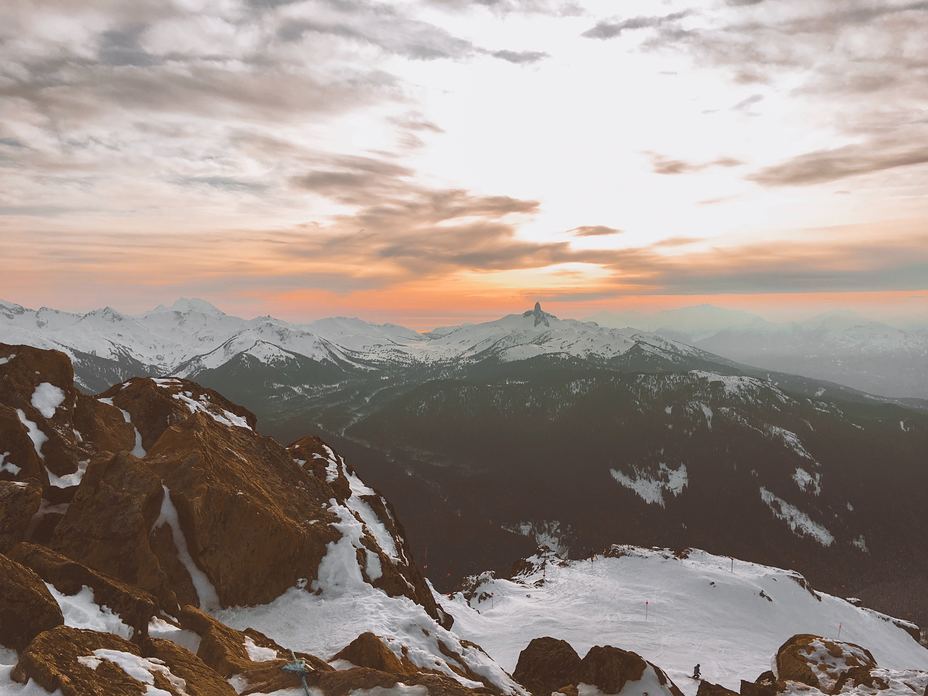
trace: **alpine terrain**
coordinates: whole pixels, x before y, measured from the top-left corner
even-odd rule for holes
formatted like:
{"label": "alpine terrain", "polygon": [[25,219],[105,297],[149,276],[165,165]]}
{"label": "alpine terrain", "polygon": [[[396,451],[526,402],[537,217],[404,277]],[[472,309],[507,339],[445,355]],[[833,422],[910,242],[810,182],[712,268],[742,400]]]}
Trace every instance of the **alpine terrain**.
{"label": "alpine terrain", "polygon": [[[800,574],[690,550],[676,552],[613,545],[585,560],[564,561],[546,546],[517,564],[508,578],[486,572],[467,579],[458,592],[441,598],[431,587],[409,546],[398,514],[384,496],[366,484],[338,452],[316,436],[302,436],[286,446],[256,432],[256,415],[213,391],[183,378],[132,378],[92,396],[76,389],[71,362],[64,353],[0,343],[0,568],[0,694],[96,696],[110,695],[197,696],[256,694],[328,696],[510,694],[624,694],[628,696],[758,696],[835,694],[921,696],[928,685],[928,654],[914,625],[817,591]],[[701,679],[688,677],[688,663],[702,660]]]}
{"label": "alpine terrain", "polygon": [[0,334],[7,341],[61,350],[73,360],[77,386],[94,393],[131,376],[194,379],[244,405],[259,417],[261,431],[288,443],[311,429],[345,454],[392,502],[413,533],[411,544],[439,589],[451,590],[461,576],[491,569],[503,572],[542,541],[565,557],[580,558],[614,543],[703,548],[711,552],[799,570],[827,591],[860,598],[880,610],[928,623],[928,556],[915,550],[928,546],[924,512],[928,507],[928,403],[876,397],[837,384],[757,369],[656,334],[558,318],[539,307],[487,323],[444,328],[422,334],[400,327],[337,317],[297,326],[268,317],[243,320],[227,315],[201,300],[183,300],[133,318],[107,309],[81,315],[3,304]]}

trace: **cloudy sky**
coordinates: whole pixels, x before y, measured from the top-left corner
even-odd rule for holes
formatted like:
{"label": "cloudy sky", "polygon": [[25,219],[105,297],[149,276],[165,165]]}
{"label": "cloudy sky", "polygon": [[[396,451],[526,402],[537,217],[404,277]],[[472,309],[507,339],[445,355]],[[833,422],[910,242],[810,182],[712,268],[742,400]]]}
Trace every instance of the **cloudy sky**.
{"label": "cloudy sky", "polygon": [[559,314],[582,317],[605,309],[650,309],[706,302],[782,315],[850,306],[872,314],[925,312],[928,294],[928,3],[894,0],[185,0],[5,0],[0,11],[0,298],[31,306],[46,305],[75,310],[108,304],[135,312],[184,294],[203,297],[232,312],[300,319],[343,313],[423,327],[520,310],[537,299]]}

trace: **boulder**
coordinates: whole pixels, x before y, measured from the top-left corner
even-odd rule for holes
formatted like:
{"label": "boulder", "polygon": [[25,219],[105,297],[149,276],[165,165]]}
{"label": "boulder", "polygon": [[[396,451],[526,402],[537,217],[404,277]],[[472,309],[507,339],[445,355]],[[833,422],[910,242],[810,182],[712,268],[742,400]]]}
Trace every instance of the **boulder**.
{"label": "boulder", "polygon": [[0,585],[3,589],[0,593],[0,644],[18,651],[23,649],[39,634],[63,623],[63,616],[58,604],[38,575],[29,569],[3,555],[0,555]]}
{"label": "boulder", "polygon": [[25,649],[12,673],[14,679],[24,683],[31,678],[48,691],[58,691],[63,696],[139,696],[157,689],[173,696],[232,696],[236,692],[192,653],[167,641],[153,640],[147,643],[148,650],[143,653],[137,645],[112,634],[59,626],[39,635]]}
{"label": "boulder", "polygon": [[358,667],[365,667],[397,675],[409,674],[416,671],[412,665],[405,665],[384,643],[379,637],[369,631],[360,635],[334,656],[331,660],[345,660]]}
{"label": "boulder", "polygon": [[521,652],[512,677],[536,696],[546,696],[569,684],[576,684],[579,680],[581,659],[571,645],[565,641],[549,637],[534,638]]}
{"label": "boulder", "polygon": [[43,580],[52,584],[65,595],[77,594],[84,586],[92,588],[97,603],[105,605],[121,617],[124,622],[134,629],[136,637],[147,635],[148,625],[158,608],[156,600],[151,594],[81,564],[42,546],[25,542],[16,545],[9,553],[10,558],[35,571]]}
{"label": "boulder", "polygon": [[616,694],[620,692],[626,683],[641,680],[648,663],[636,653],[609,646],[593,646],[581,662],[579,667],[578,678],[580,682],[596,686],[605,693]]}
{"label": "boulder", "polygon": [[877,663],[870,652],[858,645],[807,634],[800,634],[792,637],[779,648],[776,657],[777,674],[780,680],[799,682],[818,689],[826,693],[833,693],[838,683],[849,670],[854,669],[868,671],[877,667]]}
{"label": "boulder", "polygon": [[0,553],[6,553],[14,545],[26,537],[31,520],[40,507],[42,492],[41,486],[34,482],[28,483],[16,481],[0,481]]}
{"label": "boulder", "polygon": [[719,685],[704,680],[700,681],[696,696],[736,696],[738,693]]}
{"label": "boulder", "polygon": [[[164,494],[160,477],[147,465],[124,451],[109,458],[92,462],[86,471],[74,499],[55,529],[49,545],[56,551],[88,567],[152,594],[167,608],[177,606],[179,596],[186,601],[196,601],[196,595],[188,576],[186,585],[170,575],[170,571],[178,566],[176,551],[171,545],[169,536],[160,547],[156,543],[161,537],[152,533],[159,516]],[[175,573],[180,576],[182,568]]]}
{"label": "boulder", "polygon": [[684,696],[679,689],[660,668],[645,660],[636,653],[611,646],[593,646],[581,662],[578,677],[580,683],[594,685],[606,694],[616,694],[621,692],[627,683],[645,680],[651,684],[643,689],[650,693],[668,696]]}

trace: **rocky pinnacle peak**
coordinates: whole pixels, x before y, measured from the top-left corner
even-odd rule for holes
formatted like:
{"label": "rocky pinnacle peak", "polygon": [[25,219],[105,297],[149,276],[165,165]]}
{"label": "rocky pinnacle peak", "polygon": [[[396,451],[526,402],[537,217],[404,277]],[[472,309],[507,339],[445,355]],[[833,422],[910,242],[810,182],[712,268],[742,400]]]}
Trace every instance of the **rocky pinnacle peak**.
{"label": "rocky pinnacle peak", "polygon": [[536,302],[533,309],[523,313],[523,317],[534,317],[534,326],[541,324],[550,327],[549,319],[554,317],[542,310],[540,302]]}

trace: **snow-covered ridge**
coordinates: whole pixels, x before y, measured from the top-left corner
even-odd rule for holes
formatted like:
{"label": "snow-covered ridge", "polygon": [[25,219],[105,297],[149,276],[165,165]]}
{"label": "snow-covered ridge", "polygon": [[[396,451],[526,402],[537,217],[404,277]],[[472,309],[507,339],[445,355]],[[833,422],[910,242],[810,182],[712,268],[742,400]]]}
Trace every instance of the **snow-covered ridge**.
{"label": "snow-covered ridge", "polygon": [[538,555],[526,560],[522,573],[511,579],[496,579],[489,572],[477,577],[466,593],[454,593],[444,607],[455,617],[455,631],[463,638],[476,641],[505,669],[513,670],[520,652],[531,639],[548,635],[568,641],[580,655],[594,645],[612,645],[632,650],[662,667],[683,691],[692,696],[699,684],[689,678],[694,664],[701,663],[703,678],[737,691],[741,679],[751,681],[770,668],[770,659],[785,640],[798,633],[835,637],[869,648],[881,666],[893,669],[928,669],[928,651],[895,623],[876,612],[855,606],[843,599],[812,591],[798,573],[692,550],[679,554],[663,549],[616,546],[590,560],[563,561],[550,554]]}
{"label": "snow-covered ridge", "polygon": [[473,361],[488,357],[512,361],[547,355],[606,360],[621,356],[637,346],[643,352],[678,361],[701,352],[675,341],[630,329],[607,328],[590,321],[562,320],[537,308],[521,314],[512,314],[495,321],[442,328],[423,334],[392,324],[372,324],[359,319],[340,317],[322,319],[301,326],[267,316],[247,319],[230,316],[202,300],[181,299],[170,307],[161,306],[139,316],[124,315],[108,307],[81,315],[45,308],[34,310],[10,304],[0,304],[0,341],[62,350],[73,358],[77,352],[117,361],[130,359],[148,367],[152,373],[191,376],[202,370],[219,367],[242,353],[268,364],[280,364],[296,354],[321,362],[366,366],[395,363],[404,364]]}

